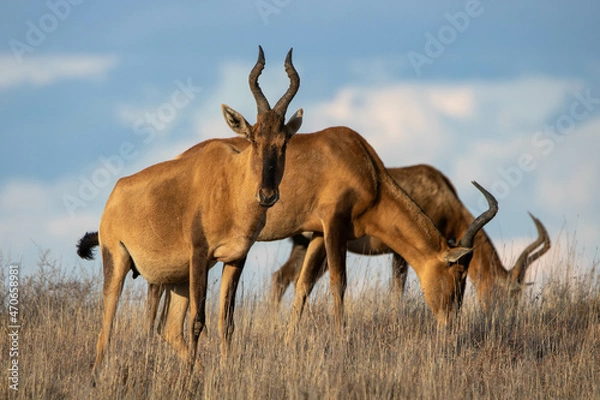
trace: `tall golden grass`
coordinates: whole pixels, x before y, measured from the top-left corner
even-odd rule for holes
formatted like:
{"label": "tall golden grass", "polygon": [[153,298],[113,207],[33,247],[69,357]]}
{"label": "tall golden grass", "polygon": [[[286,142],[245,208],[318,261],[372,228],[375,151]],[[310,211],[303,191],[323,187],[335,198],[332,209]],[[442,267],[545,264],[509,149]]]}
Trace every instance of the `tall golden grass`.
{"label": "tall golden grass", "polygon": [[[351,291],[346,300],[347,328],[343,335],[336,334],[331,316],[331,300],[321,293],[313,297],[293,343],[284,344],[289,307],[274,311],[268,300],[268,290],[237,293],[236,326],[230,358],[221,359],[218,346],[216,284],[208,303],[208,331],[199,344],[199,362],[191,380],[186,381],[185,367],[157,335],[147,335],[143,329],[145,286],[128,278],[116,321],[111,343],[94,388],[91,384],[90,366],[95,356],[95,344],[101,321],[101,275],[84,270],[66,272],[46,254],[42,254],[39,270],[21,281],[21,328],[19,340],[19,392],[11,390],[5,380],[0,387],[0,398],[71,399],[95,398],[118,399],[215,398],[236,399],[402,399],[482,399],[549,399],[600,399],[600,280],[595,270],[577,278],[571,272],[578,262],[570,257],[553,254],[544,263],[558,271],[538,292],[526,296],[518,307],[501,304],[484,313],[472,298],[466,302],[457,325],[452,330],[438,330],[434,319],[417,290],[411,291],[400,301],[391,300],[387,287],[381,284],[361,285],[361,289]],[[8,360],[9,337],[4,331],[0,338],[0,351],[3,367]],[[7,274],[1,274],[3,305],[7,300]],[[7,306],[0,313],[3,329],[7,324]],[[4,271],[7,262],[0,259]]]}

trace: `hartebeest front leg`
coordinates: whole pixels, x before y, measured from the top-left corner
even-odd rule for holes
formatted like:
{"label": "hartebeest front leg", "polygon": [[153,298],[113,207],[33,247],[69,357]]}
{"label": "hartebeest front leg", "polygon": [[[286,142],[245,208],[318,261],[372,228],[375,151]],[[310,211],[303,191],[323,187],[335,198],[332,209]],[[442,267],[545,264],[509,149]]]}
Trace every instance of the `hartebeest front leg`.
{"label": "hartebeest front leg", "polygon": [[198,340],[201,333],[205,326],[206,314],[205,308],[206,303],[209,263],[208,254],[202,249],[195,249],[190,261],[190,278],[189,282],[190,294],[190,333],[189,354],[190,372],[195,362]]}
{"label": "hartebeest front leg", "polygon": [[336,229],[330,229],[326,225],[324,234],[325,240],[325,247],[327,255],[327,262],[329,267],[331,291],[334,299],[334,313],[338,332],[341,333],[345,325],[343,300],[347,284],[346,262],[347,242],[347,238],[345,235],[347,228],[344,223],[345,218],[339,216],[330,226]]}
{"label": "hartebeest front leg", "polygon": [[300,319],[307,299],[311,292],[315,282],[316,274],[321,267],[326,256],[325,251],[324,238],[322,233],[314,232],[307,249],[306,254],[302,268],[296,284],[296,289],[295,298],[290,319],[287,336],[287,340],[291,339],[296,329]]}
{"label": "hartebeest front leg", "polygon": [[234,329],[234,321],[235,297],[239,281],[246,259],[245,258],[237,262],[228,264],[224,264],[223,268],[220,292],[220,307],[219,330],[221,337],[221,351],[222,357],[227,357],[231,344],[231,340]]}
{"label": "hartebeest front leg", "polygon": [[392,294],[398,298],[401,298],[404,294],[407,279],[408,271],[408,264],[404,258],[397,253],[393,253],[392,268],[392,281],[391,288]]}

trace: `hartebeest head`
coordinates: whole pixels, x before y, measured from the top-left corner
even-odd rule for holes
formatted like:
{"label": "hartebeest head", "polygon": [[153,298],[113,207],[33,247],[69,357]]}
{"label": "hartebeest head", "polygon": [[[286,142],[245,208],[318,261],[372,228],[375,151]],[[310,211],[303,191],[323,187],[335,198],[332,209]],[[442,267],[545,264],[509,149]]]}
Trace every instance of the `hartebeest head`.
{"label": "hartebeest head", "polygon": [[292,63],[292,48],[288,52],[285,62],[285,68],[290,80],[290,85],[287,91],[271,110],[269,103],[258,84],[258,78],[264,68],[265,62],[263,50],[259,45],[259,54],[258,59],[249,76],[249,84],[257,105],[257,122],[252,126],[241,114],[227,106],[222,104],[223,114],[227,123],[232,130],[245,138],[252,144],[251,151],[252,172],[256,175],[259,185],[256,194],[256,199],[262,207],[271,207],[279,200],[279,185],[283,176],[285,161],[285,151],[288,141],[300,128],[302,121],[303,110],[299,109],[285,125],[285,115],[289,104],[297,92],[300,84],[299,76]]}
{"label": "hartebeest head", "polygon": [[525,281],[525,273],[530,265],[549,250],[551,245],[549,235],[541,221],[530,213],[529,214],[536,226],[538,235],[537,239],[523,250],[510,272],[509,279],[503,282],[509,296],[514,300],[518,301],[521,297],[521,293],[526,285]]}
{"label": "hartebeest head", "polygon": [[453,321],[454,318],[461,307],[464,295],[468,268],[472,258],[475,239],[476,234],[498,213],[498,203],[492,194],[476,182],[471,182],[484,196],[488,204],[488,209],[476,218],[469,226],[467,230],[459,241],[456,247],[452,247],[444,254],[443,259],[448,265],[447,270],[437,276],[435,280],[437,287],[438,298],[431,298],[426,295],[426,300],[434,312],[440,325],[445,325]]}

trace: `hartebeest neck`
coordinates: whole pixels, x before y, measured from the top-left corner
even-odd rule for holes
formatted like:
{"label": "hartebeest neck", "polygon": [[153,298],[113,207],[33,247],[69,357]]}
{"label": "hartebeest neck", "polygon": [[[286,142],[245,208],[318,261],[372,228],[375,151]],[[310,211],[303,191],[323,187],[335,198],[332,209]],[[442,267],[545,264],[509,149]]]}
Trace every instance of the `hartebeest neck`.
{"label": "hartebeest neck", "polygon": [[[239,147],[232,141],[226,145],[230,149],[224,153],[219,153],[223,148],[218,146],[212,153],[216,159],[207,166],[205,162],[202,170],[197,170],[195,181],[188,190],[193,187],[198,188],[197,198],[207,198],[203,203],[205,207],[216,209],[231,208],[230,214],[235,214],[239,217],[247,215],[262,214],[266,213],[266,208],[260,206],[256,198],[256,194],[261,182],[261,175],[256,171],[262,171],[262,166],[256,167],[253,146]],[[189,164],[188,170],[192,170],[198,163],[198,157],[206,157],[206,152],[195,153],[193,148],[180,156],[180,160]]]}
{"label": "hartebeest neck", "polygon": [[397,253],[402,255],[410,264],[416,267],[434,258],[438,261],[442,252],[448,249],[448,245],[431,220],[409,196],[386,174],[382,174],[380,190],[380,196],[375,207],[362,217],[366,233],[381,240]]}
{"label": "hartebeest neck", "polygon": [[495,248],[486,233],[482,229],[476,236],[474,245],[476,250],[474,253],[473,260],[470,265],[468,273],[476,288],[478,297],[483,299],[492,292],[499,285],[501,286],[510,284],[510,272],[505,269]]}
{"label": "hartebeest neck", "polygon": [[483,277],[490,275],[503,279],[509,279],[509,271],[505,269],[495,248],[486,233],[482,230],[475,236],[475,248],[477,248],[477,267],[473,269],[473,273],[479,274]]}

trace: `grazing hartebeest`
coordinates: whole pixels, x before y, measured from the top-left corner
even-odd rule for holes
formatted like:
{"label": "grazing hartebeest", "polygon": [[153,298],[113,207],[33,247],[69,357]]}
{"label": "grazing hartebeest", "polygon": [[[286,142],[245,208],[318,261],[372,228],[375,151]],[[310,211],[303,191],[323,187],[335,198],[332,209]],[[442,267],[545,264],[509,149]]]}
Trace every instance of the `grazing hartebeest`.
{"label": "grazing hartebeest", "polygon": [[219,260],[228,268],[238,271],[238,265],[243,265],[247,253],[265,223],[267,210],[279,200],[279,187],[284,171],[286,146],[288,141],[300,127],[302,119],[302,109],[295,113],[288,123],[284,124],[285,113],[299,86],[299,77],[292,64],[290,50],[284,63],[290,81],[290,86],[272,110],[258,84],[258,78],[264,67],[264,52],[259,46],[259,57],[249,76],[249,83],[257,104],[258,112],[256,125],[249,124],[243,116],[227,106],[222,106],[224,116],[231,129],[245,138],[241,140],[248,144],[243,148],[231,144],[229,140],[212,139],[194,146],[193,154],[157,164],[118,181],[107,202],[100,223],[99,234],[87,234],[78,243],[78,254],[84,258],[93,258],[91,247],[100,244],[104,271],[104,312],[101,331],[97,343],[97,355],[93,371],[95,373],[108,343],[113,321],[126,274],[131,269],[139,272],[150,284],[174,284],[189,281],[193,321],[190,325],[191,344],[188,353],[178,353],[183,358],[189,358],[191,368],[194,362],[198,338],[205,324],[205,304],[208,269]]}
{"label": "grazing hartebeest", "polygon": [[[432,222],[388,174],[376,153],[360,135],[346,127],[334,127],[312,134],[298,134],[290,140],[287,152],[286,178],[280,184],[281,200],[268,211],[266,224],[256,240],[263,241],[279,240],[304,231],[315,232],[303,270],[308,278],[321,265],[326,252],[331,271],[331,286],[334,299],[336,322],[340,328],[342,324],[343,297],[346,285],[345,251],[348,239],[369,235],[378,237],[396,251],[404,255],[414,268],[420,280],[426,301],[440,324],[447,324],[455,307],[457,312],[461,304],[468,264],[475,234],[497,213],[497,204],[493,196],[476,184],[487,199],[490,209],[473,221],[460,240],[458,247],[451,247]],[[163,335],[176,349],[184,345],[181,335],[187,305],[185,286],[170,287],[171,292]],[[219,329],[224,339],[230,340],[233,323],[234,296],[240,274],[223,274],[221,286]],[[305,278],[303,290],[297,290],[295,306],[290,326],[294,327],[300,318],[311,280]],[[154,290],[150,303],[159,301],[158,290]],[[246,148],[246,143],[235,138],[230,141]],[[185,157],[195,154],[193,148],[180,156]]]}
{"label": "grazing hartebeest", "polygon": [[[449,179],[438,170],[428,165],[417,165],[403,168],[388,168],[388,173],[427,214],[445,237],[449,239],[461,237],[467,229],[473,217],[458,197],[455,189]],[[485,307],[495,294],[508,295],[514,302],[520,300],[524,284],[524,278],[528,266],[550,249],[550,239],[544,225],[536,218],[530,214],[536,226],[539,237],[523,251],[510,271],[504,268],[493,244],[483,229],[476,234],[473,255],[468,271],[468,275],[474,284],[478,298]],[[401,255],[395,252],[379,239],[367,236],[348,243],[348,249],[354,253],[368,255],[393,254],[392,269],[392,290],[401,294],[405,286],[408,269],[407,263]],[[272,276],[272,300],[279,303],[287,287],[298,279],[309,241],[305,236],[296,234],[293,238],[293,246],[289,259]],[[326,272],[326,265],[318,271],[315,281]],[[532,253],[542,245],[542,249]]]}

